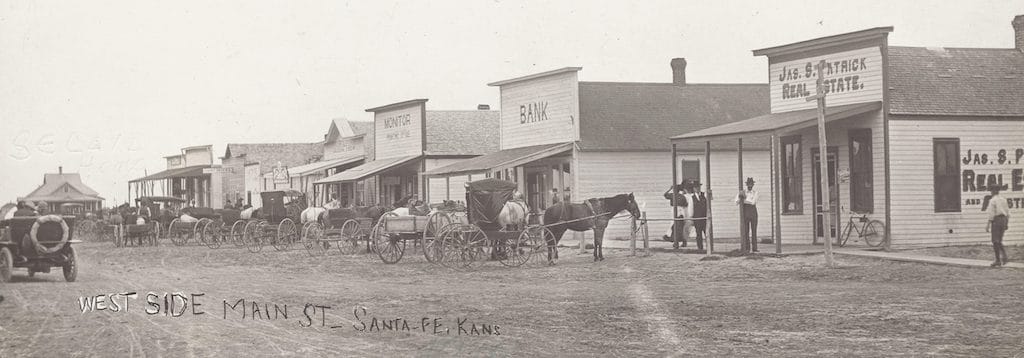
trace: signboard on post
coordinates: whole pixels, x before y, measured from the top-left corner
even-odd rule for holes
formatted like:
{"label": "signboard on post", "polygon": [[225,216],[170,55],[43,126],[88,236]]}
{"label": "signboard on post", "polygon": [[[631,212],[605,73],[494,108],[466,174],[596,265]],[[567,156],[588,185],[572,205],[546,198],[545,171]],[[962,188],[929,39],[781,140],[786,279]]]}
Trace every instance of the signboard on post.
{"label": "signboard on post", "polygon": [[289,184],[290,179],[287,167],[284,166],[279,163],[273,170],[273,180],[274,184]]}
{"label": "signboard on post", "polygon": [[211,168],[205,168],[201,171],[205,174],[229,174],[234,173],[233,168],[227,167],[215,167]]}
{"label": "signboard on post", "polygon": [[828,96],[830,105],[834,106],[878,101],[882,101],[882,70],[881,51],[879,47],[870,47],[861,49],[799,59],[790,61],[771,63],[769,67],[769,80],[771,113],[779,113],[797,110],[817,108],[816,101],[806,99],[813,97],[819,84]]}

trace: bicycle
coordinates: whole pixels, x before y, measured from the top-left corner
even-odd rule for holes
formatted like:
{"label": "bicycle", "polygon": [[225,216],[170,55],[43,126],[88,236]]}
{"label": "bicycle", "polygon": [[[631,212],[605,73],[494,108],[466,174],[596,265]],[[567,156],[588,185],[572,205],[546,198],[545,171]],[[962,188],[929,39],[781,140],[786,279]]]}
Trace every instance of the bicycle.
{"label": "bicycle", "polygon": [[850,237],[852,232],[856,230],[859,238],[863,240],[869,247],[877,247],[885,243],[887,239],[885,231],[885,224],[878,220],[870,220],[866,214],[862,214],[857,218],[858,222],[863,224],[858,227],[854,220],[855,215],[850,215],[849,219],[844,228],[839,245],[841,247],[845,246]]}

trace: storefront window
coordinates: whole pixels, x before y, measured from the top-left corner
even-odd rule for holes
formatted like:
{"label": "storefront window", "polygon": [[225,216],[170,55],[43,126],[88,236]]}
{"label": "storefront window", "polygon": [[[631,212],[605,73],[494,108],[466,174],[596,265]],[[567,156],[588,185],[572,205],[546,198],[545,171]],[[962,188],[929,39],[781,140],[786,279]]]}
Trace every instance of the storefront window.
{"label": "storefront window", "polygon": [[851,129],[849,132],[849,150],[851,211],[859,213],[873,213],[873,197],[872,152],[871,129]]}
{"label": "storefront window", "polygon": [[789,137],[783,137],[781,141],[782,153],[782,166],[781,170],[782,178],[782,195],[783,213],[792,214],[798,214],[802,213],[802,161],[801,136],[791,136]]}
{"label": "storefront window", "polygon": [[961,212],[960,202],[961,200],[960,191],[960,173],[959,150],[959,138],[933,138],[934,165],[934,184],[935,212]]}

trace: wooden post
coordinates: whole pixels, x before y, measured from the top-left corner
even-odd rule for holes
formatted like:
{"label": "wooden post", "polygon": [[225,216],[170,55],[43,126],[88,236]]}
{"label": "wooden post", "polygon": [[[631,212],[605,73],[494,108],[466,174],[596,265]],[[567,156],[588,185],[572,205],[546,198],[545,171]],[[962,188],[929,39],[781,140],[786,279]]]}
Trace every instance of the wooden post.
{"label": "wooden post", "polygon": [[641,228],[642,232],[644,253],[643,256],[645,257],[650,256],[649,238],[649,234],[648,230],[649,228],[647,219],[646,210],[641,213],[642,222],[641,220]]}
{"label": "wooden post", "polygon": [[713,251],[713,233],[712,206],[713,198],[711,184],[711,164],[710,166],[711,152],[710,141],[706,141],[705,146],[705,158],[704,162],[705,166],[705,172],[707,177],[706,190],[707,207],[706,220],[706,237],[707,241],[706,252],[706,256],[711,256]]}
{"label": "wooden post", "polygon": [[[740,242],[740,250],[743,252],[749,252],[749,238],[745,238],[746,231],[744,226],[744,202],[740,201],[737,206],[739,211]],[[742,155],[743,147],[742,138],[738,138],[737,141],[738,149],[737,147],[738,163],[738,184],[739,192],[744,192],[743,160],[743,153]]]}
{"label": "wooden post", "polygon": [[823,85],[825,61],[823,60],[817,65],[817,84],[816,95],[807,98],[808,101],[817,100],[817,115],[819,150],[819,163],[818,167],[820,184],[819,187],[821,198],[823,211],[822,220],[822,229],[825,242],[825,253],[826,267],[834,267],[834,261],[832,251],[832,240],[830,226],[831,207],[830,204],[830,194],[828,184],[827,157],[827,143],[825,121],[826,97],[825,89]]}
{"label": "wooden post", "polygon": [[782,160],[777,136],[773,134],[771,138],[770,152],[771,150],[772,194],[773,238],[776,248],[776,254],[782,254],[781,233],[781,221],[780,178],[780,161]]}
{"label": "wooden post", "polygon": [[637,226],[637,218],[631,216],[631,221],[630,244],[630,256],[635,256],[636,254]]}
{"label": "wooden post", "polygon": [[679,234],[675,229],[676,222],[678,215],[678,209],[676,199],[679,194],[677,189],[678,177],[678,161],[677,146],[674,142],[672,145],[672,153],[671,157],[672,163],[671,167],[672,169],[672,183],[671,190],[672,194],[671,198],[672,214],[671,228],[673,247],[674,249],[678,249],[679,239]]}

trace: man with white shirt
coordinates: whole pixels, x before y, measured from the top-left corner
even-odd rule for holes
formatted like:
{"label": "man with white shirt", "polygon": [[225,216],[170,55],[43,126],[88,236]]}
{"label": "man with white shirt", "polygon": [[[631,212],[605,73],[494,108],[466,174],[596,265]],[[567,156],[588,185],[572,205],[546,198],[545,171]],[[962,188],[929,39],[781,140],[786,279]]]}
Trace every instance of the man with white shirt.
{"label": "man with white shirt", "polygon": [[741,206],[742,213],[741,234],[741,246],[747,246],[748,241],[750,252],[758,252],[757,245],[757,229],[758,215],[756,205],[758,198],[758,192],[753,189],[755,182],[752,177],[748,177],[745,182],[747,187],[746,191],[741,191],[734,200],[736,204]]}
{"label": "man with white shirt", "polygon": [[991,266],[996,267],[1004,265],[1008,262],[1007,254],[1002,242],[1004,233],[1008,228],[1008,221],[1010,214],[1007,201],[1003,197],[999,195],[1001,187],[996,186],[991,188],[991,196],[989,200],[988,215],[989,219],[986,228],[986,232],[991,232],[993,247],[995,252],[996,260]]}

